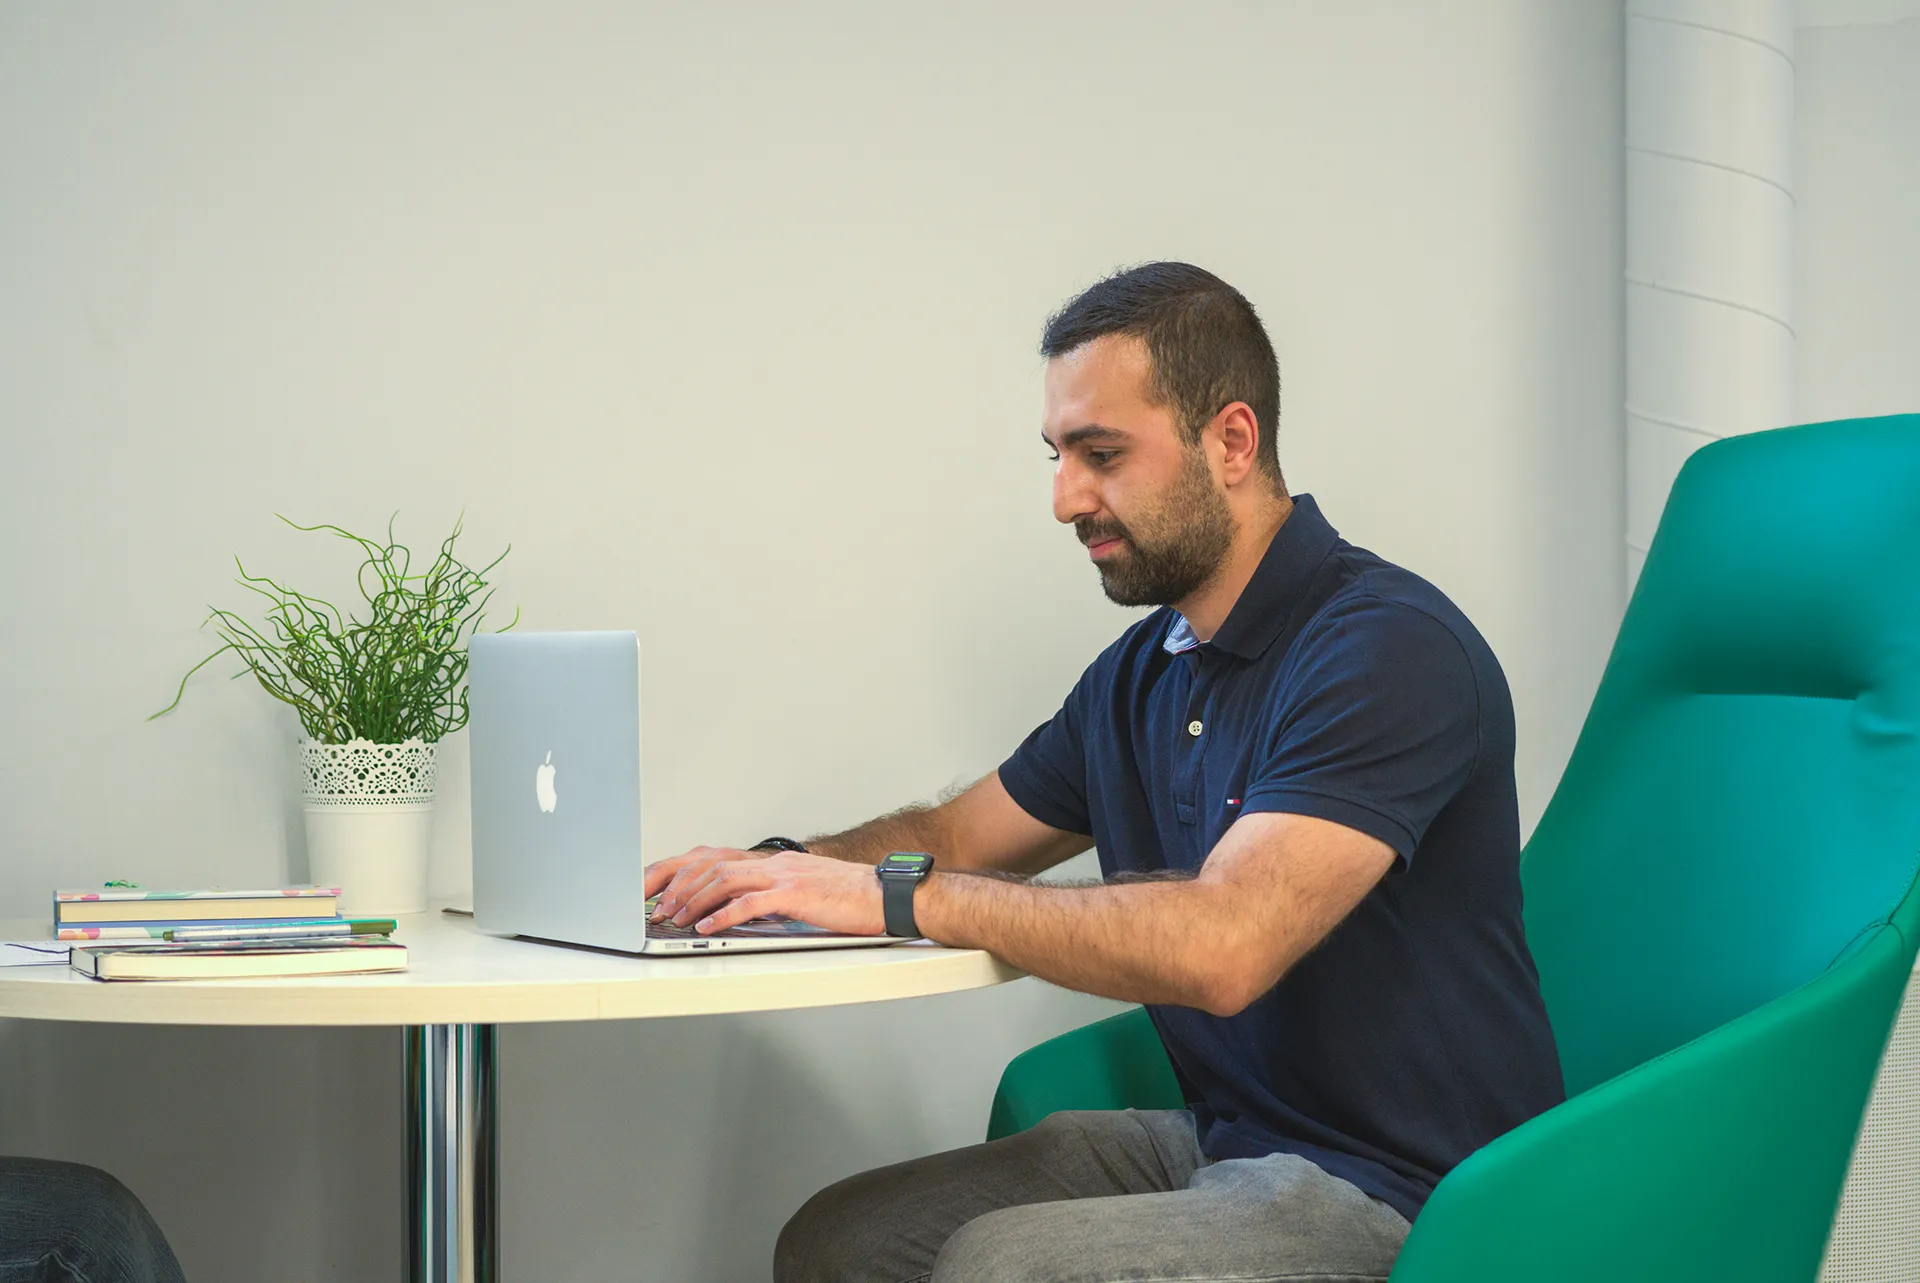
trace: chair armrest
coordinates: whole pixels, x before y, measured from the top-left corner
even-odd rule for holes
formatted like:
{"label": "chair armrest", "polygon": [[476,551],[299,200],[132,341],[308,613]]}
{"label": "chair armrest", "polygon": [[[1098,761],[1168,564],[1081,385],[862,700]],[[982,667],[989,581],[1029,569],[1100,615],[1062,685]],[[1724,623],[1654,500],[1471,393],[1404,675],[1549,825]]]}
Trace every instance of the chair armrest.
{"label": "chair armrest", "polygon": [[1160,1038],[1145,1008],[1136,1008],[1044,1041],[1011,1060],[1003,1073],[991,1109],[986,1139],[992,1140],[1024,1130],[1055,1111],[1067,1109],[1175,1109],[1187,1107]]}
{"label": "chair armrest", "polygon": [[1744,1283],[1809,1283],[1819,1271],[1858,1129],[1892,1022],[1911,972],[1913,953],[1896,928],[1887,925],[1851,956],[1795,991],[1544,1113],[1472,1155],[1444,1179],[1417,1220],[1392,1276],[1393,1283],[1696,1283],[1703,1279],[1737,1279]]}

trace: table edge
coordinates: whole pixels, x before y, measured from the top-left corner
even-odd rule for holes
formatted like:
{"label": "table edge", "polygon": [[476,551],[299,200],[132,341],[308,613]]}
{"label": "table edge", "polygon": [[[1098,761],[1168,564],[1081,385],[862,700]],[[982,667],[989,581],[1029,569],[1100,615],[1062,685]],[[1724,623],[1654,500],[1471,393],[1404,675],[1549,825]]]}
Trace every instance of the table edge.
{"label": "table edge", "polygon": [[0,1018],[78,1023],[195,1025],[217,1027],[402,1027],[433,1024],[526,1024],[730,1014],[850,1005],[959,992],[1009,982],[1027,973],[982,951],[939,949],[936,955],[907,966],[853,967],[834,976],[826,988],[820,970],[689,976],[658,972],[634,979],[578,981],[489,981],[403,986],[354,986],[355,977],[207,982],[91,982],[85,986],[12,981],[0,973]]}

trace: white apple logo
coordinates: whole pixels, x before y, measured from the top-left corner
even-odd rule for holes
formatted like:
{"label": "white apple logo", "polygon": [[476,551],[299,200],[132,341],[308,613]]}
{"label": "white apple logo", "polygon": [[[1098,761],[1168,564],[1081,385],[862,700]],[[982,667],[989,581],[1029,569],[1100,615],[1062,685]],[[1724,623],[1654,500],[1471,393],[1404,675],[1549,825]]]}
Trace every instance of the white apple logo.
{"label": "white apple logo", "polygon": [[536,794],[539,807],[542,812],[552,813],[558,804],[555,783],[556,768],[551,764],[551,750],[548,751],[545,762],[536,769]]}

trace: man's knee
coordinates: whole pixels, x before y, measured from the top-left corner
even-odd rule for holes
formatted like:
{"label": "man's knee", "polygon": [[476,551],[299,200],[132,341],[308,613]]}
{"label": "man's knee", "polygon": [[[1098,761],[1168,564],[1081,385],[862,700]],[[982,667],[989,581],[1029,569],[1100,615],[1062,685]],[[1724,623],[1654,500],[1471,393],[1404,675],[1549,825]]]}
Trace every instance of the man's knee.
{"label": "man's knee", "polygon": [[866,1278],[874,1263],[890,1255],[886,1220],[878,1204],[885,1194],[880,1172],[870,1171],[848,1177],[815,1193],[785,1224],[776,1241],[773,1273],[774,1283],[837,1283]]}
{"label": "man's knee", "polygon": [[12,1199],[31,1201],[45,1218],[97,1234],[110,1233],[123,1226],[147,1221],[145,1210],[133,1193],[115,1177],[99,1168],[59,1160],[9,1158],[0,1169],[0,1174],[8,1183]]}
{"label": "man's knee", "polygon": [[1122,1111],[1088,1110],[1062,1110],[1049,1114],[1017,1136],[1038,1148],[1061,1146],[1085,1147],[1113,1129],[1117,1120],[1123,1116]]}
{"label": "man's knee", "polygon": [[1015,1136],[852,1176],[815,1194],[788,1220],[776,1243],[773,1272],[776,1283],[872,1280],[892,1283],[924,1277],[948,1236],[970,1216],[1003,1202],[1043,1201],[1062,1197],[1058,1176],[1090,1163],[1109,1146],[1116,1130],[1134,1129],[1129,1139],[1139,1141],[1139,1122],[1117,1111],[1064,1112],[1054,1114]]}
{"label": "man's knee", "polygon": [[83,1262],[120,1261],[143,1270],[142,1277],[178,1279],[178,1267],[163,1236],[138,1198],[113,1175],[91,1166],[54,1160],[9,1158],[0,1161],[0,1201],[16,1234],[30,1237],[34,1249]]}
{"label": "man's knee", "polygon": [[997,1283],[1004,1280],[1035,1279],[1036,1255],[1048,1246],[1036,1237],[1039,1220],[1033,1207],[1011,1207],[983,1214],[964,1224],[949,1237],[936,1258],[930,1283]]}

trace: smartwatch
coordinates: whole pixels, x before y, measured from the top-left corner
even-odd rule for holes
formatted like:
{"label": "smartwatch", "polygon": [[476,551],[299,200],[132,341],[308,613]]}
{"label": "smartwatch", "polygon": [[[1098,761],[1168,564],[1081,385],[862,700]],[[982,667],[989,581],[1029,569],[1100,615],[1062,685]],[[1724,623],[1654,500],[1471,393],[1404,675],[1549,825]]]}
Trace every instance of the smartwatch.
{"label": "smartwatch", "polygon": [[807,853],[807,849],[802,843],[786,837],[775,836],[763,839],[747,849],[751,851],[770,852],[790,852]]}
{"label": "smartwatch", "polygon": [[921,935],[916,926],[913,909],[913,897],[916,889],[932,870],[934,862],[930,854],[919,852],[892,852],[875,867],[882,888],[885,931],[891,937],[916,938]]}

